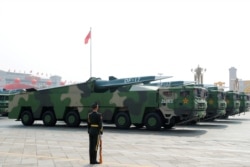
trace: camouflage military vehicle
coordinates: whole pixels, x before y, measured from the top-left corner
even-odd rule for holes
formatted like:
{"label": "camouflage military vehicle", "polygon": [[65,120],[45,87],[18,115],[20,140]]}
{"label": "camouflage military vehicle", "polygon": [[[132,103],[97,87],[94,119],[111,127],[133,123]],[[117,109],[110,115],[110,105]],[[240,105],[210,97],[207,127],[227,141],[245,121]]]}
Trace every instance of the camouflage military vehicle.
{"label": "camouflage military vehicle", "polygon": [[[21,93],[10,96],[9,111],[9,118],[20,120],[25,125],[32,125],[37,120],[42,120],[44,125],[49,126],[54,126],[57,121],[64,121],[68,126],[73,127],[79,126],[81,122],[86,122],[88,113],[91,111],[91,104],[94,102],[98,102],[100,106],[99,110],[103,115],[103,121],[107,123],[115,124],[117,128],[125,129],[129,128],[132,124],[137,127],[141,127],[145,126],[148,130],[158,130],[162,127],[168,128],[175,125],[174,118],[177,116],[190,119],[203,115],[206,108],[206,104],[203,89],[194,87],[184,88],[181,90],[171,90],[154,86],[147,86],[139,83],[148,83],[155,80],[163,79],[169,77],[163,77],[148,76],[144,77],[117,79],[111,76],[109,81],[102,80],[99,78],[91,78],[86,82],[47,89],[40,90],[28,89],[26,93]],[[181,96],[181,98],[176,98],[176,96]],[[176,108],[174,113],[172,108]]]}
{"label": "camouflage military vehicle", "polygon": [[150,83],[149,85],[157,86],[164,90],[164,93],[166,97],[166,108],[169,114],[170,120],[170,122],[174,122],[174,124],[178,124],[195,123],[206,116],[207,100],[206,102],[207,90],[203,87],[196,85],[190,84],[190,82],[178,81],[173,81],[171,82],[166,82]]}
{"label": "camouflage military vehicle", "polygon": [[231,91],[227,91],[225,92],[226,94],[226,99],[227,105],[226,110],[226,114],[220,118],[228,118],[228,116],[231,116],[239,113],[240,105],[240,101],[239,94],[237,92]]}
{"label": "camouflage military vehicle", "polygon": [[219,90],[217,86],[207,86],[209,87],[204,86],[208,89],[207,104],[206,117],[202,120],[206,121],[210,121],[220,117],[226,114],[226,107],[227,105],[225,97],[225,92],[223,90]]}
{"label": "camouflage military vehicle", "polygon": [[240,100],[240,104],[239,113],[241,113],[249,111],[250,103],[250,99],[249,95],[245,94],[244,92],[240,92],[239,94]]}

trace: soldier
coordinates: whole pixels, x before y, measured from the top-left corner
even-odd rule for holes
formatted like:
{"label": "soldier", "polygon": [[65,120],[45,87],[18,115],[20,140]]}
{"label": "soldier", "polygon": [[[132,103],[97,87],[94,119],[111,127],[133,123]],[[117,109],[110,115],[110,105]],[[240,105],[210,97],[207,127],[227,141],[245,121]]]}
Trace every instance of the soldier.
{"label": "soldier", "polygon": [[98,103],[94,103],[92,106],[92,111],[88,116],[88,124],[89,142],[89,148],[90,164],[99,164],[101,163],[96,160],[97,156],[98,144],[99,144],[100,138],[103,132],[102,120],[102,116],[101,113],[98,113],[99,106]]}

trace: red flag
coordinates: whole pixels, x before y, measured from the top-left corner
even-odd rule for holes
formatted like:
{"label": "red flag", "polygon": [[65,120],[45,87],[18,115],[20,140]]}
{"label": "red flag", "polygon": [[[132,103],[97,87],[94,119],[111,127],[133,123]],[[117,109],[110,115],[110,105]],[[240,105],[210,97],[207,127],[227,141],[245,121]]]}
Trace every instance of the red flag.
{"label": "red flag", "polygon": [[91,31],[89,31],[89,32],[85,38],[85,43],[86,45],[91,37]]}

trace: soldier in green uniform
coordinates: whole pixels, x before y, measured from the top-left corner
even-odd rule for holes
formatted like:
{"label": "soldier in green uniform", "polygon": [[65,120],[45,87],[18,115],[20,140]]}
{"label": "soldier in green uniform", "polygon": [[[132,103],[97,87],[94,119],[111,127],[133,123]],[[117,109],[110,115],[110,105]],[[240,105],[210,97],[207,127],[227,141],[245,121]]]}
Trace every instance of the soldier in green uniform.
{"label": "soldier in green uniform", "polygon": [[88,116],[88,124],[89,142],[89,148],[90,164],[98,164],[100,163],[96,160],[97,156],[97,153],[99,141],[101,136],[99,135],[102,135],[103,131],[102,121],[102,117],[101,113],[98,112],[99,107],[98,103],[94,103],[92,106],[92,111]]}

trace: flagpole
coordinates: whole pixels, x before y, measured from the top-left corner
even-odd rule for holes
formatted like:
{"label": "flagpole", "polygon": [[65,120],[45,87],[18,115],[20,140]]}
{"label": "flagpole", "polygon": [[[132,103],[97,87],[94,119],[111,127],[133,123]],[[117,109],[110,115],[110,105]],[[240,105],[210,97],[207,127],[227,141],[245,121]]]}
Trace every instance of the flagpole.
{"label": "flagpole", "polygon": [[92,37],[91,26],[90,28],[90,36],[91,34],[90,41],[90,77],[92,77]]}

